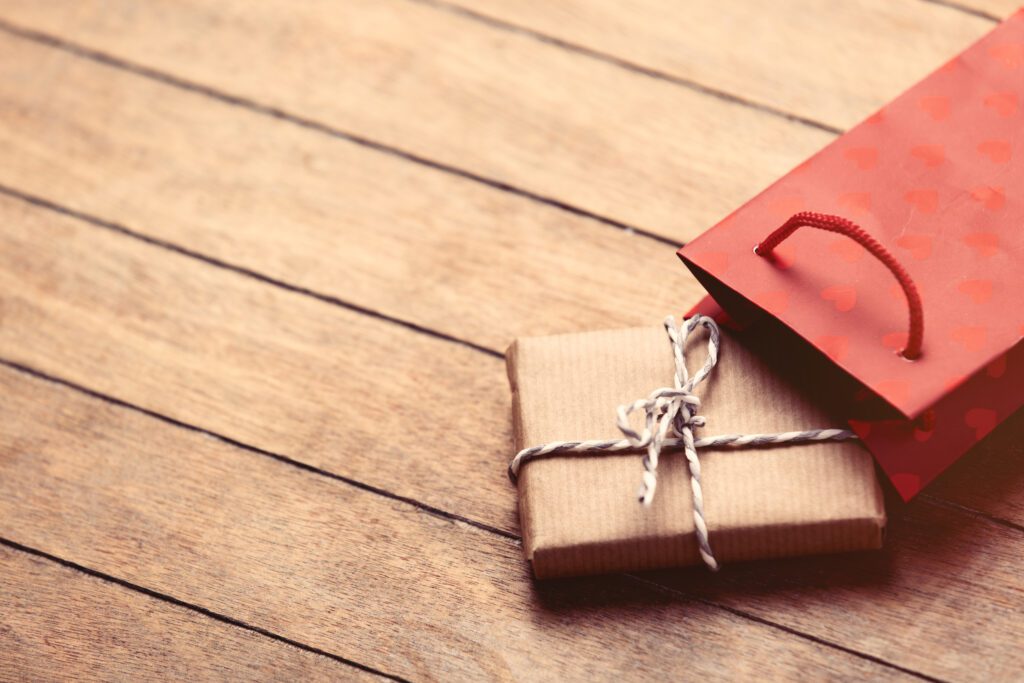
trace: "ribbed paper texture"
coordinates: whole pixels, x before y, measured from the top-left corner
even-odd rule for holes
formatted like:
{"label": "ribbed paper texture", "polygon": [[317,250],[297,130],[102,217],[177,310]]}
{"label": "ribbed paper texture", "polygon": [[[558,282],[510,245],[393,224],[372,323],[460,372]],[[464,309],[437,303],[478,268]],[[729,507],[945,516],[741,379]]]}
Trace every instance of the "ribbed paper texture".
{"label": "ribbed paper texture", "polygon": [[[885,523],[884,505],[871,457],[857,442],[831,442],[780,447],[701,451],[705,506],[712,548],[720,562],[879,548]],[[519,478],[520,512],[525,554],[538,578],[660,568],[700,563],[693,527],[692,500],[687,464],[681,452],[662,455],[656,499],[651,507],[642,507],[635,498],[642,472],[641,455],[568,455],[536,460],[524,465]],[[508,370],[514,396],[515,450],[556,440],[621,438],[615,423],[615,407],[648,395],[655,388],[672,385],[673,361],[667,336],[662,326],[516,340],[508,354]],[[703,434],[778,432],[842,425],[804,397],[736,339],[725,334],[717,367],[697,390],[707,422]],[[694,333],[686,352],[691,371],[702,364],[707,350],[705,333]]]}

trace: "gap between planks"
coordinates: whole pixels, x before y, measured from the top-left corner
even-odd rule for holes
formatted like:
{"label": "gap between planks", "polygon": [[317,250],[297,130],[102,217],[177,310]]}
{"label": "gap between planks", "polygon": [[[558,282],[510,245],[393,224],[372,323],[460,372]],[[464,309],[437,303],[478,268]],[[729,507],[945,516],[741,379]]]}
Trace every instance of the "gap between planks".
{"label": "gap between planks", "polygon": [[[625,58],[613,52],[555,35],[540,28],[482,9],[459,3],[455,0],[407,0],[478,22],[493,28],[522,35],[541,42],[645,76],[677,85],[728,102],[755,109],[786,120],[837,135],[844,133],[844,128],[823,121],[806,114],[799,114],[784,107],[766,102],[703,82],[694,77],[675,74],[668,70]],[[994,14],[949,0],[915,0],[921,2],[954,10],[997,24],[1003,20]]]}
{"label": "gap between planks", "polygon": [[[481,175],[472,171],[422,156],[247,97],[233,94],[150,67],[37,30],[21,26],[0,18],[0,29],[13,36],[66,52],[73,55],[253,112],[356,144],[363,147],[558,209],[667,245],[678,247],[684,241],[670,239],[662,235],[514,185]],[[440,0],[409,0],[439,11],[456,14],[501,30],[521,34],[597,60],[607,61],[623,69],[674,83],[682,87],[789,120],[835,135],[843,130],[785,110],[751,101],[739,96],[658,71],[527,28]],[[178,245],[158,240],[121,225],[95,217],[87,217],[94,222],[103,222],[108,227],[224,267],[247,274],[263,281],[327,301],[489,353],[499,353],[495,349],[366,307],[286,282],[243,267],[228,263]],[[14,188],[0,188],[9,194],[46,204],[46,199],[22,194]],[[53,208],[77,215],[72,211],[52,204]]]}
{"label": "gap between planks", "polygon": [[[201,255],[170,244],[162,244],[158,241],[151,241],[152,244],[166,248],[179,251],[180,253],[209,262],[210,264],[229,269],[249,275],[266,283],[274,286],[283,287],[287,289],[312,296],[315,298],[320,298],[334,304],[343,305],[359,312],[364,312],[372,315],[376,312],[368,309],[361,309],[353,304],[348,304],[345,302],[338,300],[331,301],[332,297],[327,297],[324,295],[317,295],[316,293],[308,291],[304,291],[300,288],[297,288],[284,283],[267,278],[259,273],[254,271],[249,271],[246,269],[220,262],[218,262],[214,259],[205,258]],[[396,318],[390,318],[386,316],[381,316],[385,319],[388,319],[388,321],[399,325],[405,325],[419,332],[437,335],[433,331],[423,328],[419,328],[403,322]],[[455,341],[461,343],[465,343],[484,352],[487,352],[491,354],[497,354],[497,352],[492,349],[487,349],[483,347],[477,347],[468,342],[449,337],[449,341]],[[126,228],[122,228],[122,230],[131,237],[145,241],[150,241],[136,233],[132,232]],[[289,120],[288,115],[282,116],[276,115],[272,109],[268,108],[262,113],[269,114],[278,118],[284,118]],[[522,195],[522,191],[512,187],[503,187],[503,188],[513,192]],[[542,198],[531,197],[528,193],[523,196],[540,201],[546,201]],[[628,225],[612,223],[617,227],[620,227],[630,229]],[[105,227],[113,227],[114,230],[119,228],[114,224],[105,225]],[[60,210],[54,204],[51,208],[55,210]],[[302,467],[301,463],[292,462],[291,464],[296,464]],[[368,145],[372,146],[376,144],[371,141]],[[340,132],[340,136],[344,137],[347,135]],[[427,166],[433,163],[426,160]],[[568,210],[572,210],[571,208],[559,207]],[[220,95],[222,99],[229,96]],[[323,130],[320,132],[330,132],[330,130]],[[352,485],[359,485],[357,481]],[[472,176],[464,176],[473,179]],[[440,168],[437,170],[444,170],[446,169]],[[317,123],[310,127],[315,127]],[[584,213],[581,215],[590,215],[585,213]],[[301,120],[298,124],[302,125]],[[203,93],[207,95],[212,93]],[[352,139],[350,136],[346,139]],[[410,161],[416,161],[414,158]],[[480,181],[486,182],[486,179]],[[659,239],[660,241],[664,241],[664,239]],[[243,101],[242,105],[246,105]],[[215,93],[213,96],[218,96]],[[291,122],[296,123],[296,120]],[[600,216],[595,218],[600,219]],[[227,101],[231,101],[228,98]],[[556,203],[555,206],[559,206]],[[75,216],[81,218],[81,216]],[[257,104],[256,106],[261,106]]]}
{"label": "gap between planks", "polygon": [[[125,240],[125,241],[130,243],[136,241],[134,240]],[[39,208],[37,207],[32,207],[31,206],[32,210],[36,210]],[[203,264],[202,268],[203,267],[204,267],[208,264]],[[185,260],[193,260],[188,258]],[[117,238],[120,239],[120,236]]]}
{"label": "gap between planks", "polygon": [[0,183],[0,193],[39,208],[50,211],[117,234],[200,261],[208,265],[241,275],[251,279],[380,320],[403,327],[412,331],[466,347],[478,352],[498,358],[504,357],[501,351],[411,321],[384,313],[331,295],[293,284],[197,251],[175,243],[148,235],[121,224],[61,205],[51,200],[26,193]]}
{"label": "gap between planks", "polygon": [[[217,88],[196,82],[37,30],[17,25],[0,17],[0,29],[10,34],[192,92],[338,138],[442,172],[473,181],[644,237],[666,244],[678,247],[680,243],[657,233],[595,212],[588,209],[462,168],[371,139],[245,96],[227,93]],[[833,135],[841,135],[844,129],[768,104],[757,101],[689,79],[677,76],[610,54],[442,0],[408,0],[444,12],[456,15],[500,30],[521,35],[585,57],[607,63],[624,70],[675,85],[701,94]],[[992,21],[999,21],[993,16],[943,0],[917,0],[948,7]]]}
{"label": "gap between planks", "polygon": [[119,587],[190,611],[224,624],[241,629],[312,654],[318,655],[359,670],[402,683],[409,683],[409,679],[385,672],[344,657],[292,639],[263,628],[175,597],[111,575],[6,538],[0,537],[0,546],[61,566]]}
{"label": "gap between planks", "polygon": [[[29,195],[0,184],[0,193],[42,210],[49,211],[148,245],[173,252],[216,268],[220,269],[363,315],[408,329],[413,332],[460,345],[498,360],[504,359],[504,354],[497,350],[348,302],[337,297],[321,293],[267,276],[251,269],[235,265],[164,240],[148,236],[121,225],[61,205],[49,200]],[[119,406],[124,407],[161,420],[178,427],[210,436],[233,446],[278,460],[311,472],[337,480],[373,493],[412,505],[432,514],[466,523],[486,531],[519,541],[519,536],[494,526],[369,484],[221,434],[216,432],[163,414],[19,363],[0,357],[1,364]],[[977,517],[1022,532],[1024,528],[1020,525],[987,512],[932,496],[926,496],[931,503]]]}
{"label": "gap between planks", "polygon": [[[180,421],[19,364],[0,358],[0,364],[31,377],[144,416],[161,421],[172,427],[183,429],[210,437],[230,447],[255,455],[269,458],[315,475],[324,476],[367,492],[404,503],[447,521],[463,522],[482,531],[493,534],[519,545],[519,536],[420,503],[302,463],[292,459]],[[0,545],[43,559],[119,586],[200,614],[207,617],[377,675],[398,681],[409,680],[285,636],[203,606],[84,565],[1,536]],[[940,683],[944,680],[801,630],[701,596],[645,577],[632,574],[621,574],[622,578],[668,596],[703,605],[820,646],[835,650],[892,670],[926,681]]]}
{"label": "gap between planks", "polygon": [[796,123],[837,135],[845,132],[841,128],[727,91],[712,87],[694,80],[673,75],[665,71],[643,65],[608,53],[547,34],[532,28],[494,17],[469,8],[451,4],[442,0],[410,0],[439,10],[462,16],[498,29],[519,34],[547,44],[651,78],[663,81],[734,104],[749,108]]}
{"label": "gap between planks", "polygon": [[[17,364],[10,364],[13,369],[29,373],[39,378],[46,379],[62,385],[129,409],[167,422],[174,426],[182,427],[212,436],[234,447],[238,447],[257,454],[271,457],[290,465],[294,465],[317,474],[324,474],[323,470],[306,466],[287,457],[276,454],[203,429],[196,428],[180,421],[169,418],[149,410],[140,408],[129,403],[103,395],[93,391],[24,367]],[[844,647],[810,634],[777,624],[768,620],[762,622],[784,630],[788,633],[795,633],[818,642],[827,644],[831,647],[843,648]],[[378,490],[347,478],[334,476],[327,472],[328,476],[377,494]],[[478,528],[487,531],[492,531],[484,525],[472,524]],[[456,517],[442,512],[443,517],[450,520]],[[404,502],[410,502],[416,506],[416,501],[398,498]],[[707,601],[710,606],[721,607],[718,603]],[[500,534],[509,539],[515,539],[514,535]],[[736,615],[745,616],[745,612],[739,611]],[[436,513],[434,509],[426,508],[426,511]],[[850,652],[858,652],[851,649]]]}
{"label": "gap between planks", "polygon": [[[386,127],[366,126],[359,117],[351,118],[349,110],[327,108],[327,119],[340,113],[344,122],[341,126],[357,129],[353,135],[363,141],[377,144],[379,139],[386,140],[385,147],[399,154],[410,155],[423,162],[436,164],[438,159],[445,169],[482,182],[489,182],[506,189],[542,201],[550,200],[549,195],[566,195],[570,198],[561,208],[574,211],[584,211],[586,215],[621,226],[643,224],[645,231],[661,234],[674,240],[679,225],[685,225],[687,235],[719,218],[726,209],[736,205],[789,168],[786,155],[780,155],[776,147],[790,145],[793,163],[817,150],[827,139],[828,135],[819,130],[764,114],[746,105],[718,102],[712,105],[718,98],[670,83],[652,85],[650,90],[646,87],[632,87],[644,91],[644,97],[663,96],[663,105],[675,111],[697,109],[705,103],[717,110],[716,119],[698,118],[687,122],[701,129],[717,130],[722,117],[736,115],[736,130],[747,130],[753,120],[773,122],[755,139],[736,140],[736,144],[742,143],[748,151],[757,153],[755,163],[733,164],[728,168],[709,172],[699,164],[689,170],[696,170],[696,175],[676,175],[677,162],[669,160],[687,152],[673,141],[679,121],[663,112],[659,117],[648,117],[648,131],[642,136],[626,136],[625,142],[641,141],[639,151],[631,144],[611,144],[612,138],[600,137],[595,141],[582,144],[580,150],[572,150],[564,164],[556,164],[535,178],[534,170],[524,176],[520,162],[500,163],[494,167],[473,153],[474,147],[457,144],[453,153],[470,153],[466,160],[445,152],[451,145],[451,136],[455,133],[458,140],[459,129],[443,123],[438,128],[428,127],[424,145],[416,141],[423,136],[414,129],[399,128],[397,137],[391,136]],[[167,50],[155,45],[140,45],[132,28],[142,31],[157,28],[143,22],[131,24],[111,35],[110,28],[95,27],[97,31],[89,33],[90,22],[78,22],[84,35],[93,35],[92,43],[100,48],[82,47],[81,43],[89,43],[88,38],[63,42],[63,38],[54,38],[53,34],[66,35],[66,26],[46,18],[59,16],[58,12],[41,13],[26,9],[19,9],[17,3],[13,3],[8,13],[24,18],[35,29],[22,29],[42,39],[61,42],[67,47],[94,52],[97,57],[124,61],[125,65],[144,70],[149,74],[178,80],[200,88],[209,95],[222,95],[226,92],[245,90],[244,96],[225,95],[232,100],[248,102],[280,114],[293,105],[293,100],[265,90],[265,82],[252,83],[243,78],[237,85],[231,80],[223,80],[217,77],[216,66],[225,67],[218,57],[208,54],[199,61],[181,62],[171,50],[172,59],[168,59]],[[459,16],[421,3],[418,11],[410,12],[419,23],[426,19],[427,24],[455,36],[466,32],[456,31],[456,24],[475,25],[490,36],[486,39],[508,41],[523,58],[537,53],[539,57],[550,60],[564,78],[572,78],[581,71],[595,70],[618,87],[630,87],[634,72],[552,45],[544,45],[535,38],[517,35],[509,30],[486,26],[477,19]],[[722,184],[728,198],[727,204],[714,208],[694,208],[692,215],[680,215],[678,207],[694,200],[716,184]],[[601,168],[591,169],[593,157],[599,153],[602,159],[607,151],[629,159],[621,171],[606,169],[607,173],[602,173]],[[612,106],[613,112],[600,123],[600,127],[619,125],[633,127],[636,120],[628,106]],[[634,199],[628,188],[635,182],[643,182],[654,188],[654,195],[646,202],[631,209],[625,209]],[[526,157],[533,156],[531,169],[546,169],[547,165],[541,160],[548,159],[549,146],[545,145],[541,151],[534,143]],[[606,91],[592,82],[588,82],[583,92],[594,107],[607,104],[598,93]],[[386,93],[376,103],[384,106],[383,119],[393,118],[403,110],[395,110]],[[931,56],[926,61],[912,60],[915,66],[906,73],[906,79],[919,78],[925,66],[931,66]],[[501,88],[520,88],[529,87],[530,80],[499,78]],[[552,132],[572,123],[557,116],[541,125],[552,128]],[[965,31],[955,31],[956,35],[974,36],[975,31],[989,26],[988,22],[972,22],[972,27]],[[795,151],[791,149],[795,142],[792,132],[801,128],[809,135]],[[800,111],[804,117],[813,116],[813,110],[783,105],[775,107],[789,113]],[[643,141],[655,133],[663,152],[673,151],[668,157],[654,151],[657,145],[647,144]],[[371,84],[357,80],[354,86],[366,95],[378,91]],[[731,150],[732,137],[723,135],[716,139],[716,145],[721,144],[723,151]],[[551,181],[566,175],[565,192],[553,193],[550,187],[560,185]],[[401,91],[397,93],[399,98],[410,96],[413,100],[405,104],[412,104],[423,99],[415,90],[411,92]],[[481,42],[482,38],[468,42],[468,48],[474,50],[489,49],[489,43]],[[945,55],[945,49],[953,47],[946,32],[936,46],[944,46],[939,56]],[[322,118],[326,115],[313,100],[305,103]],[[296,57],[298,67],[309,67],[311,62],[301,54]],[[478,97],[487,95],[485,91],[474,90],[470,82],[470,94]],[[296,23],[316,18],[314,13],[309,16],[303,15],[296,18]],[[223,17],[225,27],[235,24],[228,14]],[[507,156],[519,158],[518,153],[506,153],[499,154],[498,160]],[[728,91],[745,93],[745,89],[729,86]],[[179,72],[189,74],[183,79],[168,74]],[[905,87],[904,81],[886,84],[894,88],[898,85]],[[446,138],[434,139],[434,133],[445,133]],[[191,19],[203,18],[201,14],[192,13]],[[944,15],[955,14],[966,16],[958,12],[939,12]],[[373,18],[380,19],[380,12],[371,12]],[[602,182],[607,185],[602,191],[597,191]],[[840,126],[852,123],[841,119]],[[122,56],[112,57],[110,51],[116,52]],[[108,12],[117,12],[117,8],[109,7]],[[743,170],[758,167],[758,172]],[[109,40],[111,47],[106,47],[104,39]],[[273,101],[268,107],[261,101]],[[664,182],[658,178],[675,178]],[[586,171],[586,179],[578,176]],[[462,78],[455,69],[455,78]],[[520,132],[513,123],[513,132]],[[508,138],[507,133],[496,139]],[[428,70],[420,76],[430,76]],[[376,5],[366,4],[368,10]],[[324,36],[310,38],[324,40]],[[775,145],[768,150],[764,145]],[[183,17],[190,16],[185,9]],[[145,67],[139,67],[139,62],[145,63]],[[634,100],[640,95],[634,91]],[[582,166],[585,161],[588,165],[585,170]],[[650,159],[643,159],[645,152]],[[383,36],[371,36],[379,40]],[[213,83],[209,87],[201,83]],[[535,68],[530,74],[537,75]],[[948,18],[944,23],[949,28]],[[245,41],[253,37],[246,35]]]}
{"label": "gap between planks", "polygon": [[1003,19],[992,13],[976,8],[957,3],[951,0],[920,0],[928,3],[950,8],[961,12],[997,23]]}
{"label": "gap between planks", "polygon": [[328,478],[379,496],[406,504],[443,519],[460,522],[519,543],[519,535],[483,522],[436,507],[410,497],[400,495],[379,487],[303,462],[292,457],[256,446],[203,427],[189,423],[138,405],[26,365],[0,357],[0,364],[21,373],[65,388],[118,407],[133,411],[175,427],[212,438],[229,446],[257,455],[269,458],[304,471]]}
{"label": "gap between planks", "polygon": [[181,78],[159,70],[134,63],[124,59],[38,31],[18,26],[0,17],[0,30],[12,36],[64,51],[75,56],[131,73],[180,89],[214,99],[223,103],[238,107],[332,137],[337,138],[441,172],[474,182],[564,211],[648,239],[674,247],[682,246],[680,242],[648,230],[591,211],[584,208],[461,168],[349,132],[325,123],[238,95],[226,93],[212,87]]}

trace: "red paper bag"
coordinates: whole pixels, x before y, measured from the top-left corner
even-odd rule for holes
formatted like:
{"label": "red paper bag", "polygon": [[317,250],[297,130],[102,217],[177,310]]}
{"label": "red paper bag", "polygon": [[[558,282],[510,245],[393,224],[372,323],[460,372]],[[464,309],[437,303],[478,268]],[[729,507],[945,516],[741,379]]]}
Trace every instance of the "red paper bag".
{"label": "red paper bag", "polygon": [[[861,402],[882,401],[891,408],[886,419],[852,419],[851,424],[906,500],[1024,403],[1024,122],[1024,12],[1019,12],[980,41],[818,153],[678,252],[682,259],[732,319],[745,326],[768,314],[803,338],[866,388],[853,396]],[[766,256],[753,248],[800,211],[830,214],[851,221],[877,242],[878,250],[838,233],[801,226]],[[912,361],[900,355],[916,333],[908,329],[910,296],[879,258],[889,254],[919,291],[923,326],[920,357]]]}

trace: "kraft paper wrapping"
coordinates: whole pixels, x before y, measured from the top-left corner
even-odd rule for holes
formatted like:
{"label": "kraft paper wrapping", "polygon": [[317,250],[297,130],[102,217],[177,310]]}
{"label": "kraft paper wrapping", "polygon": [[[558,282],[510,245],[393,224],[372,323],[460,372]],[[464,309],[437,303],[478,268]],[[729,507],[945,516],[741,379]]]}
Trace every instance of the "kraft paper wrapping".
{"label": "kraft paper wrapping", "polygon": [[[828,442],[768,448],[700,450],[705,508],[711,546],[720,562],[880,548],[887,516],[871,456],[856,442]],[[649,508],[639,504],[636,496],[642,473],[641,454],[555,456],[526,463],[519,475],[519,505],[524,551],[537,578],[655,569],[701,563],[694,534],[689,472],[683,453],[671,452],[661,455],[656,498]],[[673,357],[665,329],[656,327],[519,339],[509,349],[507,365],[513,396],[515,450],[554,441],[622,438],[615,424],[615,407],[648,395],[653,389],[673,385]],[[709,378],[694,391],[703,400],[700,412],[708,421],[696,434],[769,433],[843,425],[803,395],[724,329],[719,361]],[[692,334],[685,353],[691,373],[705,361],[707,336],[704,331]]]}

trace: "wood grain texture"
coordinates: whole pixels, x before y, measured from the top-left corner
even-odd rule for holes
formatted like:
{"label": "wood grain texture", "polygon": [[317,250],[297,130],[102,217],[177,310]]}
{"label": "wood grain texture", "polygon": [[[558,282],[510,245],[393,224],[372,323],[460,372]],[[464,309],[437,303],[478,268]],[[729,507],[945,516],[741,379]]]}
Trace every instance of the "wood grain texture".
{"label": "wood grain texture", "polygon": [[[678,263],[670,247],[516,196],[393,157],[19,39],[0,37],[0,93],[9,108],[0,121],[0,138],[7,155],[0,169],[0,183],[127,226],[133,230],[272,277],[499,351],[516,336],[652,324],[669,312],[683,312],[704,293]],[[306,403],[303,389],[257,377],[210,397],[208,387],[220,385],[216,368],[203,369],[195,383],[184,382],[178,368],[165,368],[174,388],[160,395],[161,372],[131,388],[101,381],[89,369],[105,366],[106,373],[123,377],[137,360],[98,352],[99,361],[46,367],[150,408],[366,481],[450,510],[468,502],[432,482],[440,472],[414,456],[418,487],[383,478],[381,468],[356,466],[363,454],[340,456],[335,441],[318,442],[301,409],[290,413],[297,425],[282,420],[279,394]],[[487,427],[504,436],[507,402],[501,364],[460,350],[437,373],[469,388],[487,384]],[[386,365],[386,351],[398,346],[388,325],[371,324],[374,341],[336,331],[338,341],[320,348],[314,360],[294,362],[318,369],[342,352],[377,366]],[[985,467],[969,457],[941,493],[948,499],[1001,515],[1007,510],[1006,498],[990,496]],[[477,469],[465,475],[492,494],[483,508],[473,502],[463,513],[509,530],[516,525],[504,483]],[[416,354],[447,356],[446,345],[410,341],[405,362],[392,373],[358,373],[370,385],[407,385],[408,368],[421,366]],[[25,73],[47,74],[60,88],[26,87]],[[438,389],[442,423],[461,413]],[[249,330],[251,348],[260,346],[259,334],[274,335],[274,322],[267,320],[262,328]],[[208,351],[196,340],[189,365],[202,368]],[[507,446],[499,445],[484,458],[490,463],[501,461]],[[333,387],[329,403],[344,405],[345,388]],[[264,409],[254,421],[250,396],[262,397]],[[147,367],[160,368],[161,354],[145,354]],[[159,293],[155,302],[175,301],[175,294]],[[273,316],[286,317],[287,296]],[[164,285],[172,292],[177,278],[168,274]],[[155,328],[161,323],[156,310],[148,317]],[[1002,442],[1013,441],[1016,430],[1007,429]],[[33,253],[25,256],[36,261],[54,257]],[[1024,513],[1009,511],[1010,519],[1022,520]],[[194,392],[205,399],[192,407]],[[78,228],[82,245],[91,239]],[[75,261],[73,251],[58,262]],[[156,250],[144,259],[163,258]],[[356,404],[346,411],[369,410]],[[197,288],[191,296],[209,297]]]}
{"label": "wood grain texture", "polygon": [[4,197],[0,204],[0,357],[42,370],[159,413],[386,490],[510,530],[516,528],[514,491],[503,473],[511,445],[509,392],[502,359],[276,287]]}
{"label": "wood grain texture", "polygon": [[633,236],[611,226],[348,142],[0,33],[0,99],[7,104],[0,120],[0,142],[6,151],[0,184],[39,196],[272,277],[503,352],[515,336],[656,323],[670,312],[685,312],[704,292],[678,261],[671,245]]}
{"label": "wood grain texture", "polygon": [[41,30],[196,82],[280,108],[398,148],[682,241],[695,236],[833,138],[826,132],[608,64],[536,40],[410,0],[361,0],[305,3],[229,1],[215,3],[169,0],[147,3],[145,12],[129,0],[99,0],[38,3],[6,0],[0,16],[19,25]]}
{"label": "wood grain texture", "polygon": [[[988,449],[958,465],[939,494],[1003,518],[1005,525],[929,499],[895,511],[888,549],[881,554],[735,567],[718,577],[686,572],[534,585],[513,540],[388,496],[405,496],[514,533],[514,493],[501,472],[509,448],[507,391],[501,361],[495,357],[5,197],[0,200],[0,355],[255,446],[385,489],[370,491],[9,369],[0,369],[0,535],[264,627],[332,653],[413,678],[600,678],[625,671],[638,677],[740,677],[903,678],[897,670],[687,598],[685,592],[928,675],[959,680],[1011,679],[1020,669],[1024,591],[1019,573],[1022,497],[1015,449],[1020,427],[995,433]],[[514,334],[645,322],[677,304],[675,290],[653,296],[638,283],[679,277],[679,300],[691,301],[693,289],[663,245],[395,156],[37,44],[8,36],[0,40],[0,182],[294,284],[497,349]],[[830,135],[432,7],[395,0],[338,4],[96,2],[0,3],[0,17],[103,50],[680,239],[689,237],[822,143]],[[247,637],[215,622],[205,631],[176,612],[105,613],[88,589],[74,606],[83,623],[152,631],[112,645],[107,673],[168,624],[182,624],[170,649],[193,659],[224,637],[226,662]],[[60,605],[28,568],[0,585],[18,585],[40,605]],[[48,652],[38,617],[18,620],[30,651]],[[121,588],[106,604],[133,604],[136,595]]]}
{"label": "wood grain texture", "polygon": [[1009,16],[1014,12],[1021,8],[1021,3],[1016,0],[958,0],[957,6],[999,18],[1005,18]]}
{"label": "wood grain texture", "polygon": [[620,671],[628,678],[720,678],[725,670],[738,677],[792,678],[809,669],[822,679],[908,679],[896,671],[624,577],[578,581],[544,587],[531,584],[516,542],[228,445],[4,368],[0,380],[5,389],[0,421],[11,426],[0,437],[0,535],[272,630],[282,635],[390,673],[420,680],[553,680],[603,678]]}
{"label": "wood grain texture", "polygon": [[689,589],[709,598],[800,629],[811,628],[822,637],[947,680],[993,681],[1016,680],[1024,666],[1024,624],[1020,618],[1024,607],[1024,580],[1019,569],[1024,540],[1019,531],[920,501],[904,508],[894,503],[890,508],[890,523],[884,552],[856,557],[835,557],[809,562],[803,560],[735,566],[720,577],[659,574],[655,579],[664,584]]}
{"label": "wood grain texture", "polygon": [[0,680],[32,681],[223,680],[381,681],[386,679],[199,614],[23,552],[0,546]]}
{"label": "wood grain texture", "polygon": [[911,0],[865,0],[854,3],[838,3],[825,0],[786,0],[768,5],[752,0],[711,3],[681,3],[670,0],[633,0],[627,9],[614,0],[551,2],[538,0],[442,0],[456,6],[678,78],[841,129],[851,127],[949,59],[993,27],[993,22],[940,4]]}
{"label": "wood grain texture", "polygon": [[[4,291],[0,355],[228,435],[506,529],[515,529],[513,490],[502,474],[509,444],[507,395],[500,360],[341,309],[8,199],[1,200],[0,291]],[[948,522],[891,540],[884,555],[826,563],[805,559],[807,571],[821,573],[826,589],[800,594],[800,601],[756,601],[748,592],[759,594],[757,573],[723,603],[816,635],[842,634],[840,642],[920,672],[969,678],[968,649],[957,649],[958,659],[938,662],[928,653],[946,647],[969,622],[996,666],[1017,665],[1015,656],[1000,649],[1018,633],[1022,594],[1016,557],[1024,548],[1021,532],[959,512]],[[134,508],[101,509],[136,484],[133,475],[147,460],[130,455],[123,478],[112,479],[109,465],[89,461],[75,442],[73,475],[57,470],[30,471],[39,461],[10,444],[0,446],[11,472],[0,471],[0,482],[11,487],[8,529],[12,538],[92,566],[97,557],[50,543],[79,521],[104,516],[111,527],[95,527],[90,543],[118,543],[152,533],[158,546],[170,538],[198,538],[221,550],[223,560],[180,547],[173,551],[191,558],[190,573],[217,561],[265,564],[274,547],[253,550],[251,537],[212,537],[207,523],[235,513],[199,506],[204,495],[231,511],[278,510],[293,494],[274,478],[239,489],[261,459],[223,461],[209,472],[190,459],[194,443],[156,445],[178,472],[206,480],[209,491],[187,477],[181,485],[199,496],[183,493],[169,471],[153,475],[152,489],[144,487]],[[347,546],[400,533],[399,526],[380,528],[377,508],[352,510],[334,494],[316,504],[299,499],[324,526],[315,529]],[[443,541],[457,524],[445,521],[431,544],[454,568],[469,564],[500,582],[529,580],[518,546],[499,537],[505,560],[446,551]],[[268,546],[288,540],[292,552],[279,568],[338,554],[276,519],[265,522]],[[386,546],[376,562],[360,555],[361,572],[436,572],[439,560],[424,563],[418,545],[414,549]],[[45,539],[15,534],[46,500],[89,500],[87,509],[56,507],[60,517],[39,524],[53,533]],[[11,401],[11,420],[29,434],[55,419]],[[165,527],[155,532],[125,531],[148,502]],[[81,420],[55,423],[54,429],[90,443],[98,437]],[[381,497],[375,505],[418,519],[427,513]],[[448,590],[479,591],[475,576],[452,575]],[[917,620],[917,648],[897,648],[909,619]],[[164,500],[185,501],[193,516],[167,516]],[[305,487],[342,485],[324,477],[302,472]],[[132,443],[97,447],[108,458],[141,446]],[[394,585],[378,577],[379,600],[397,600]],[[338,535],[338,515],[351,515],[351,538]],[[151,585],[128,563],[119,570],[121,577]],[[224,588],[210,583],[198,602],[213,601]],[[300,613],[266,608],[274,619],[302,619]],[[112,570],[125,559],[114,553],[101,570]],[[332,567],[330,571],[355,577],[357,566]],[[702,579],[686,574],[679,587],[699,586]],[[121,438],[128,428],[119,422],[109,438]],[[835,606],[832,593],[854,585]],[[838,604],[849,623],[837,628]],[[227,612],[238,617],[240,607],[218,603]],[[406,566],[389,565],[392,557],[409,558]],[[96,496],[71,493],[99,486]],[[996,615],[988,610],[993,603],[1007,608]],[[875,579],[857,583],[861,570]],[[958,524],[973,533],[951,534]],[[877,595],[883,588],[891,598],[883,603]],[[969,576],[959,573],[971,557]],[[158,493],[158,483],[175,488]],[[553,591],[573,590],[571,582]]]}

